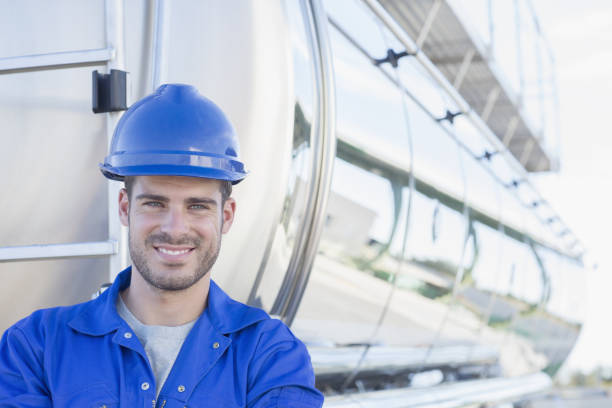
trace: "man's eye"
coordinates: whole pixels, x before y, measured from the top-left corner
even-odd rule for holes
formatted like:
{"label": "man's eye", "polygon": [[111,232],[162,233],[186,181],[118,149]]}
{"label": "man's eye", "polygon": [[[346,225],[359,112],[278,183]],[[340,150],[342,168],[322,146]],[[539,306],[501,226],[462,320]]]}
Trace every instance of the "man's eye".
{"label": "man's eye", "polygon": [[144,205],[150,207],[160,207],[163,205],[159,202],[151,201],[149,202],[145,202]]}
{"label": "man's eye", "polygon": [[201,210],[210,208],[206,205],[202,204],[193,204],[192,206],[191,204],[189,208],[195,210]]}

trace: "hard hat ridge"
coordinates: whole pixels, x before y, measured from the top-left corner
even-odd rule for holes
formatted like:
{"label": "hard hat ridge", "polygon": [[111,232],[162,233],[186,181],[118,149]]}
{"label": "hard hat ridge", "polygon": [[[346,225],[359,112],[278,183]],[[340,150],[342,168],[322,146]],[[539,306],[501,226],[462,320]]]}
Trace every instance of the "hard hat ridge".
{"label": "hard hat ridge", "polygon": [[210,100],[200,94],[194,86],[180,84],[166,84],[159,87],[154,93],[143,98],[130,107],[118,122],[112,139],[109,154],[99,168],[108,179],[123,180],[125,176],[148,175],[172,175],[210,178],[230,181],[235,184],[242,180],[247,174],[239,157],[239,144],[233,128],[221,109]]}

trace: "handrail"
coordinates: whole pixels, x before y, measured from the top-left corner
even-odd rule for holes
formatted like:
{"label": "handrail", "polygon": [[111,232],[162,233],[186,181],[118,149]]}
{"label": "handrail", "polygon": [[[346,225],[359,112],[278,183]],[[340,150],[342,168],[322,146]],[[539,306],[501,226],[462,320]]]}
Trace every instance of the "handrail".
{"label": "handrail", "polygon": [[93,257],[113,255],[117,254],[118,250],[117,241],[112,241],[92,242],[86,242],[63,244],[47,244],[0,247],[0,263],[9,262],[55,259],[70,258]]}
{"label": "handrail", "polygon": [[311,177],[308,189],[308,199],[305,213],[299,228],[291,259],[284,279],[271,311],[271,313],[280,315],[289,326],[294,318],[306,287],[317,250],[328,200],[336,148],[335,129],[335,101],[332,59],[327,30],[327,17],[319,0],[302,0],[301,4],[305,19],[305,27],[311,44],[316,95],[311,133],[311,139],[313,147]]}
{"label": "handrail", "polygon": [[0,58],[0,75],[24,72],[39,71],[62,68],[100,65],[105,63],[113,58],[115,54],[115,50],[111,47],[106,48],[59,52],[42,54],[37,54],[9,57]]}

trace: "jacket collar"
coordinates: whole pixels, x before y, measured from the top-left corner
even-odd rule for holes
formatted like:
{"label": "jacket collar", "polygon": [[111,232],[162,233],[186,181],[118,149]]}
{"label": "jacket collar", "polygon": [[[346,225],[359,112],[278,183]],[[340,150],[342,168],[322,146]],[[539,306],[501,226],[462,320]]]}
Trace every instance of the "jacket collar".
{"label": "jacket collar", "polygon": [[220,332],[224,334],[228,334],[239,331],[255,323],[269,318],[266,312],[260,309],[245,305],[232,299],[211,279],[208,300],[208,305],[203,314],[207,316],[213,326]]}
{"label": "jacket collar", "polygon": [[[129,286],[131,279],[131,266],[118,274],[113,284],[97,298],[84,304],[83,310],[79,313],[67,324],[75,330],[88,335],[99,336],[107,334],[126,324],[124,320],[119,316],[116,307],[116,300],[120,292]],[[259,321],[269,318],[267,314],[262,310],[245,305],[230,298],[215,282],[211,280],[208,298],[208,304],[204,312],[198,319],[198,323],[205,318],[217,331],[223,334],[228,334],[239,331]]]}

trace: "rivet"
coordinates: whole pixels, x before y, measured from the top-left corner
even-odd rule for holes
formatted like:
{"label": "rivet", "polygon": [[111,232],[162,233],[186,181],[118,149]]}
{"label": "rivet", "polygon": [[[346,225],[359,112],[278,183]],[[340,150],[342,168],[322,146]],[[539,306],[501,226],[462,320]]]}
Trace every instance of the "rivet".
{"label": "rivet", "polygon": [[218,342],[214,342],[213,344],[213,348],[216,349],[217,349],[221,346],[220,345]]}
{"label": "rivet", "polygon": [[132,338],[132,333],[128,332],[126,332],[125,334],[124,332],[124,336],[127,340],[128,339]]}
{"label": "rivet", "polygon": [[183,385],[179,385],[178,388],[178,392],[184,392],[185,390],[185,386]]}
{"label": "rivet", "polygon": [[144,390],[148,390],[150,386],[148,382],[143,382],[141,385],[141,389]]}

